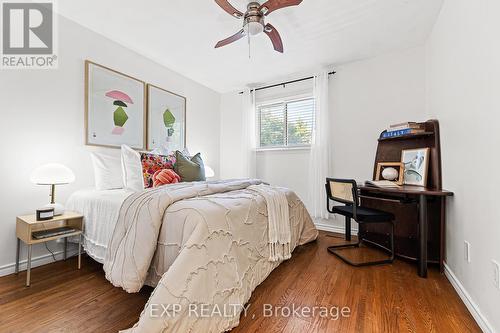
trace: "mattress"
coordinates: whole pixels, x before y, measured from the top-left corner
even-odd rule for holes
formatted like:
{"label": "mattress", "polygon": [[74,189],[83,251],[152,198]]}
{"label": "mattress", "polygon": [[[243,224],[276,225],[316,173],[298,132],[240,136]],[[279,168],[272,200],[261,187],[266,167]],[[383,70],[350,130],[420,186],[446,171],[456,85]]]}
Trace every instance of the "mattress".
{"label": "mattress", "polygon": [[119,212],[123,202],[132,192],[123,189],[99,191],[95,189],[84,189],[76,192],[71,195],[66,204],[66,209],[72,211],[78,212],[84,216],[84,233],[83,246],[87,254],[99,263],[104,263],[107,248],[117,221]]}

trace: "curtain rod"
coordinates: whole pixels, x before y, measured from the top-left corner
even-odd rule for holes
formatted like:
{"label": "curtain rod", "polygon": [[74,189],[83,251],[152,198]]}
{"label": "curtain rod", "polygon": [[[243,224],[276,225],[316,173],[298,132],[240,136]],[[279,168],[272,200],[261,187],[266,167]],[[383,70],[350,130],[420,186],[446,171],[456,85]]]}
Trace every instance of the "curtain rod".
{"label": "curtain rod", "polygon": [[[276,87],[283,86],[290,84],[291,84],[304,81],[309,80],[314,78],[314,76],[312,76],[304,78],[288,81],[277,84],[261,87],[253,89],[251,90],[258,91]],[[331,75],[333,75],[337,73],[334,71],[328,73],[329,77]],[[239,92],[239,94],[243,94],[245,92]]]}

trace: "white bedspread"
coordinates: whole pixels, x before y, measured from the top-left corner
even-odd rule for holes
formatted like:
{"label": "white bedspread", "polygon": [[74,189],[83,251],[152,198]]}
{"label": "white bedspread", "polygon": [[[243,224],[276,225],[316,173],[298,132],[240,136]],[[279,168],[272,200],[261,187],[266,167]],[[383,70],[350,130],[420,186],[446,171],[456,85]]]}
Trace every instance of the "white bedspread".
{"label": "white bedspread", "polygon": [[66,204],[66,209],[72,211],[81,213],[84,217],[85,228],[83,246],[87,254],[99,263],[104,263],[105,254],[115,226],[121,206],[127,197],[132,193],[123,189],[99,191],[95,189],[86,189],[75,192],[71,195]]}

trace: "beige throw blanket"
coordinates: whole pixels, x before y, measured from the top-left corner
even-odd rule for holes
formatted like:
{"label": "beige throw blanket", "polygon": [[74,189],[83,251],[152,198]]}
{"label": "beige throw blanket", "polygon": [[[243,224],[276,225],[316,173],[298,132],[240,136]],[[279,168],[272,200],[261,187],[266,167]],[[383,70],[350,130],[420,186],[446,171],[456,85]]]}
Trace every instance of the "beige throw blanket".
{"label": "beige throw blanket", "polygon": [[284,191],[265,184],[263,184],[250,186],[249,189],[255,191],[264,197],[267,206],[268,220],[268,226],[269,248],[270,251],[269,260],[274,262],[289,259],[291,256],[291,250],[290,246],[291,238],[291,232],[289,218],[289,211],[288,202]]}
{"label": "beige throw blanket", "polygon": [[[108,280],[130,292],[136,292],[142,287],[148,274],[155,276],[154,272],[164,272],[155,281],[156,287],[144,309],[138,323],[129,331],[134,332],[223,332],[238,325],[240,315],[253,290],[280,264],[269,260],[268,214],[265,199],[255,191],[249,190],[249,186],[262,184],[257,180],[234,180],[230,181],[173,184],[131,195],[123,204],[107,253],[104,268]],[[316,239],[317,232],[310,217],[301,201],[293,192],[283,189],[288,203],[291,240],[290,244],[291,252],[297,246]],[[175,258],[165,267],[158,267],[165,264],[165,259],[158,257],[158,253],[173,253]],[[169,230],[177,230],[174,237]],[[156,251],[157,246],[162,247],[162,251]]]}

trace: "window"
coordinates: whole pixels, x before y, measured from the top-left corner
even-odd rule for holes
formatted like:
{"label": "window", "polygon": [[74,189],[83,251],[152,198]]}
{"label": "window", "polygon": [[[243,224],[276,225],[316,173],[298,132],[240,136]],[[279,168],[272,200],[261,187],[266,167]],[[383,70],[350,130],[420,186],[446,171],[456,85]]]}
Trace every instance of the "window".
{"label": "window", "polygon": [[261,105],[257,109],[258,114],[259,144],[259,148],[288,148],[308,146],[311,144],[313,125],[314,127],[315,104],[313,98],[306,98]]}

